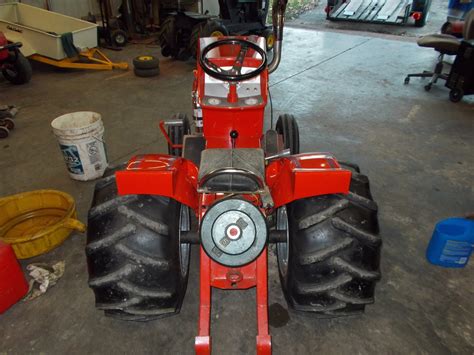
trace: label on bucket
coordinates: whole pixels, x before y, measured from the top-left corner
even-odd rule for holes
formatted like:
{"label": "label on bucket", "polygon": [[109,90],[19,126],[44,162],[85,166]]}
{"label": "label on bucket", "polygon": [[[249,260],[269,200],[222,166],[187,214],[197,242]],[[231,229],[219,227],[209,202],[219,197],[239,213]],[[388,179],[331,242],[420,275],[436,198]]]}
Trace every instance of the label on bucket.
{"label": "label on bucket", "polygon": [[66,145],[60,144],[60,147],[65,161],[69,171],[74,174],[78,174],[79,175],[84,174],[84,171],[82,163],[80,157],[79,152],[76,145]]}
{"label": "label on bucket", "polygon": [[472,245],[468,242],[448,240],[445,245],[439,260],[444,261],[460,264],[466,264],[472,251]]}
{"label": "label on bucket", "polygon": [[91,166],[101,161],[100,151],[99,150],[98,143],[97,141],[93,141],[86,144],[88,154]]}

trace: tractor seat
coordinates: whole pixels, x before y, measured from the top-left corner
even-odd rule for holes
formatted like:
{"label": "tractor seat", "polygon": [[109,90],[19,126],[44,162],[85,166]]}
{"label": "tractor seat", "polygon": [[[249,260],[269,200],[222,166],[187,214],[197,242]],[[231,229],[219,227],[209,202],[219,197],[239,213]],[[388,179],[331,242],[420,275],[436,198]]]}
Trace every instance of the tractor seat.
{"label": "tractor seat", "polygon": [[265,164],[264,153],[262,149],[244,148],[232,149],[206,149],[202,151],[198,180],[199,184],[198,191],[208,193],[254,193],[264,189],[265,173]]}
{"label": "tractor seat", "polygon": [[460,44],[460,40],[454,36],[445,34],[432,34],[421,37],[416,43],[421,47],[433,48],[434,49],[442,54],[451,55],[455,55],[458,51]]}

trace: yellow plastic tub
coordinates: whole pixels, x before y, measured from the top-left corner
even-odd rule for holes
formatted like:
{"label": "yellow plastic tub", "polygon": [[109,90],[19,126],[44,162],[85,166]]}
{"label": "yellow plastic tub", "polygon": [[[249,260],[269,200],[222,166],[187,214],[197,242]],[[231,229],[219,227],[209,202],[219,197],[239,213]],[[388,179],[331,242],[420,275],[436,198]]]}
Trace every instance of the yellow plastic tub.
{"label": "yellow plastic tub", "polygon": [[75,201],[71,196],[63,192],[54,190],[38,190],[0,198],[0,239],[12,246],[18,259],[30,258],[50,251],[64,242],[74,229],[83,233],[87,227],[76,218]]}

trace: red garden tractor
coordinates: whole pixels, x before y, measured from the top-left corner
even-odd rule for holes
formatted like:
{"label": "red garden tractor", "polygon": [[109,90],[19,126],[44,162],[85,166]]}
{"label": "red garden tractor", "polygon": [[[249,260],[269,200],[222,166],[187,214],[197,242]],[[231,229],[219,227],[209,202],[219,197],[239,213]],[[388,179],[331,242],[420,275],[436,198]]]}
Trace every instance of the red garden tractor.
{"label": "red garden tractor", "polygon": [[19,85],[24,84],[30,81],[32,74],[32,69],[28,59],[23,56],[19,49],[23,45],[20,43],[9,43],[4,34],[0,31],[0,69],[4,77],[13,84]]}
{"label": "red garden tractor", "polygon": [[267,260],[269,247],[276,249],[282,288],[290,309],[326,317],[336,317],[362,312],[367,304],[373,303],[375,282],[381,277],[379,263],[381,243],[378,233],[377,206],[372,198],[367,177],[360,173],[357,166],[340,163],[329,153],[300,153],[298,126],[293,116],[287,114],[279,117],[275,128],[263,133],[264,112],[269,96],[268,76],[278,67],[281,55],[284,14],[287,0],[275,0],[273,4],[273,21],[276,40],[273,59],[268,64],[264,37],[221,37],[201,38],[193,91],[194,117],[194,133],[185,114],[176,115],[172,121],[159,123],[169,145],[169,154],[150,154],[135,156],[125,166],[109,170],[96,186],[89,218],[87,253],[90,286],[95,294],[97,307],[110,316],[125,320],[146,321],[179,313],[186,290],[191,244],[200,244],[200,299],[198,335],[195,340],[196,353],[209,354],[211,349],[210,320],[212,289],[240,290],[256,287],[257,334],[256,347],[259,354],[271,354],[271,340],[268,327]]}

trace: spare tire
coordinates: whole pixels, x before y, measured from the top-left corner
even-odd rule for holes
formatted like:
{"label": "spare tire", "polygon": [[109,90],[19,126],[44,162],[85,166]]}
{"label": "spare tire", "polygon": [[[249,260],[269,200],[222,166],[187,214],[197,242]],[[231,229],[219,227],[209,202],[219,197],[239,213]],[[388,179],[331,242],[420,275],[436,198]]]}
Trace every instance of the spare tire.
{"label": "spare tire", "polygon": [[133,60],[133,64],[134,68],[139,69],[152,69],[159,68],[159,59],[153,56],[149,55],[143,55],[141,56],[135,57]]}
{"label": "spare tire", "polygon": [[159,68],[149,69],[141,69],[135,68],[134,70],[134,74],[139,77],[152,77],[157,76],[160,74],[160,70]]}

